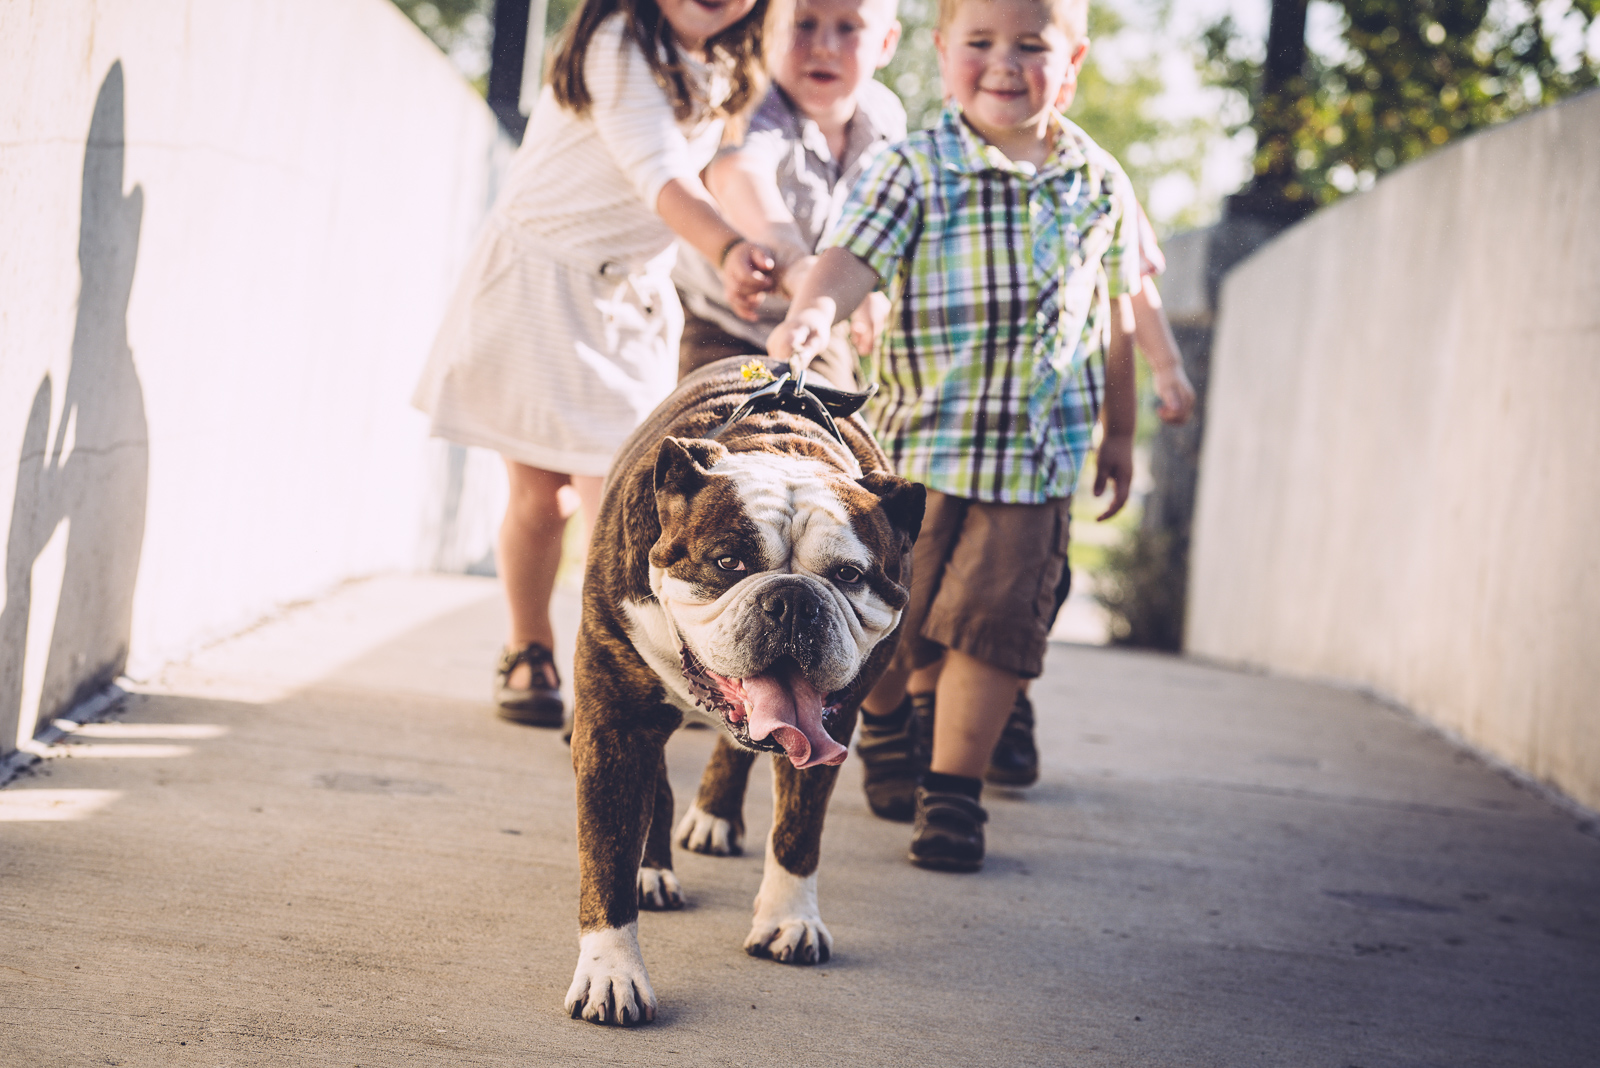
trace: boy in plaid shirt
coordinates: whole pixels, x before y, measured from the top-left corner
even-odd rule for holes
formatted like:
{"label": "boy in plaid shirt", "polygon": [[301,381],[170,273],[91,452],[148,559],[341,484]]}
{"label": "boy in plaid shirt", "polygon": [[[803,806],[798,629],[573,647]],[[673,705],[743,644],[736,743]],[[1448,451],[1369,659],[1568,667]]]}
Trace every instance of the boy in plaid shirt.
{"label": "boy in plaid shirt", "polygon": [[[1098,416],[1104,422],[1094,486],[1097,497],[1111,483],[1116,493],[1101,520],[1118,512],[1128,496],[1136,406],[1130,295],[1139,288],[1136,210],[1131,189],[1116,162],[1063,116],[1087,51],[1087,0],[941,0],[936,43],[949,104],[938,124],[885,151],[861,179],[768,347],[774,358],[803,360],[826,345],[832,326],[880,287],[896,302],[874,369],[880,388],[867,417],[900,474],[929,488],[928,511],[914,554],[914,581],[895,664],[864,703],[861,751],[874,812],[915,822],[909,858],[921,867],[974,872],[984,855],[982,775],[1023,680],[1041,671],[1057,583],[1066,565],[1068,507]],[[917,786],[907,682],[913,671],[940,663],[929,768]],[[1104,404],[1088,357],[1105,350]]]}

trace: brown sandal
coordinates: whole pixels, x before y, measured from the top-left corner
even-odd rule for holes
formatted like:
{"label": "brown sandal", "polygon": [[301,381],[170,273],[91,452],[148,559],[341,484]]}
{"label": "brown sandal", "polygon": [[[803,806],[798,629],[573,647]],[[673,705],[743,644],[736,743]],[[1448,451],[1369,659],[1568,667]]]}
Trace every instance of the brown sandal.
{"label": "brown sandal", "polygon": [[[560,689],[560,679],[551,650],[537,642],[530,642],[519,651],[503,650],[497,669],[494,690],[497,714],[503,719],[525,725],[543,727],[561,727],[564,719],[564,704]],[[520,664],[527,664],[533,675],[528,689],[510,688],[510,678]]]}

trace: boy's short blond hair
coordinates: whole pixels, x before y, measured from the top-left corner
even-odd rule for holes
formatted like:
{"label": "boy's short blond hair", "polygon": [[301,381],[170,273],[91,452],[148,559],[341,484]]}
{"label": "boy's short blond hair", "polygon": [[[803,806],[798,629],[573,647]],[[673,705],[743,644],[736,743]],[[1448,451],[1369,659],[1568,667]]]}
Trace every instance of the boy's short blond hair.
{"label": "boy's short blond hair", "polygon": [[[766,53],[770,67],[772,57],[787,48],[800,0],[770,0],[764,33]],[[872,9],[883,18],[883,25],[887,26],[898,18],[898,0],[860,0],[860,8]]]}
{"label": "boy's short blond hair", "polygon": [[[1035,0],[1051,9],[1052,18],[1071,33],[1076,42],[1088,37],[1088,14],[1089,0]],[[939,0],[938,27],[942,29],[951,23],[960,5],[973,0]]]}

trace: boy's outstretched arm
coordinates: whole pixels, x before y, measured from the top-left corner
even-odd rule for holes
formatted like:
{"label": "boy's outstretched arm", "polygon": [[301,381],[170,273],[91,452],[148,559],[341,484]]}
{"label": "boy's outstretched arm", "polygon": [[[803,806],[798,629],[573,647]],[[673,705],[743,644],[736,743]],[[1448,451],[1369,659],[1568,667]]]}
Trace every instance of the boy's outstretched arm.
{"label": "boy's outstretched arm", "polygon": [[806,272],[785,319],[769,336],[767,346],[771,358],[804,366],[828,344],[833,323],[849,316],[878,284],[877,272],[850,251],[835,247],[826,250],[818,256],[814,266]]}
{"label": "boy's outstretched arm", "polygon": [[1134,318],[1131,297],[1123,295],[1112,300],[1111,335],[1106,357],[1105,399],[1102,407],[1103,435],[1097,455],[1094,494],[1097,498],[1104,493],[1108,482],[1114,484],[1115,492],[1110,505],[1097,518],[1103,522],[1121,511],[1129,496],[1133,474],[1133,444],[1137,413],[1137,391],[1133,360]]}

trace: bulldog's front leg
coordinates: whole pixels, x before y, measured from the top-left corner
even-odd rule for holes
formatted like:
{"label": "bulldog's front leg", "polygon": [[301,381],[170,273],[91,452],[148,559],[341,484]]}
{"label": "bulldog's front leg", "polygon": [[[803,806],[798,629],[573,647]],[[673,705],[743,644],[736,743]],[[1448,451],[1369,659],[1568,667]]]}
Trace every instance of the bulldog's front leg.
{"label": "bulldog's front leg", "polygon": [[742,809],[748,778],[756,753],[732,742],[725,733],[719,732],[717,743],[704,771],[696,799],[676,828],[674,839],[679,845],[698,853],[727,856],[741,855],[745,830]]}
{"label": "bulldog's front leg", "polygon": [[[817,902],[816,881],[824,814],[837,774],[837,766],[822,766],[799,772],[783,757],[774,757],[774,822],[768,841],[763,879],[755,901],[753,924],[743,946],[748,953],[785,963],[812,964],[825,963],[832,953],[832,937],[821,917]],[[854,724],[853,714],[842,728],[847,739]]]}
{"label": "bulldog's front leg", "polygon": [[580,955],[564,1004],[569,1014],[593,1022],[629,1025],[654,1019],[656,1001],[639,948],[637,935],[638,887],[641,853],[657,799],[657,777],[663,764],[664,735],[639,725],[624,731],[593,722],[596,718],[580,707],[572,741],[576,777],[580,863]]}

